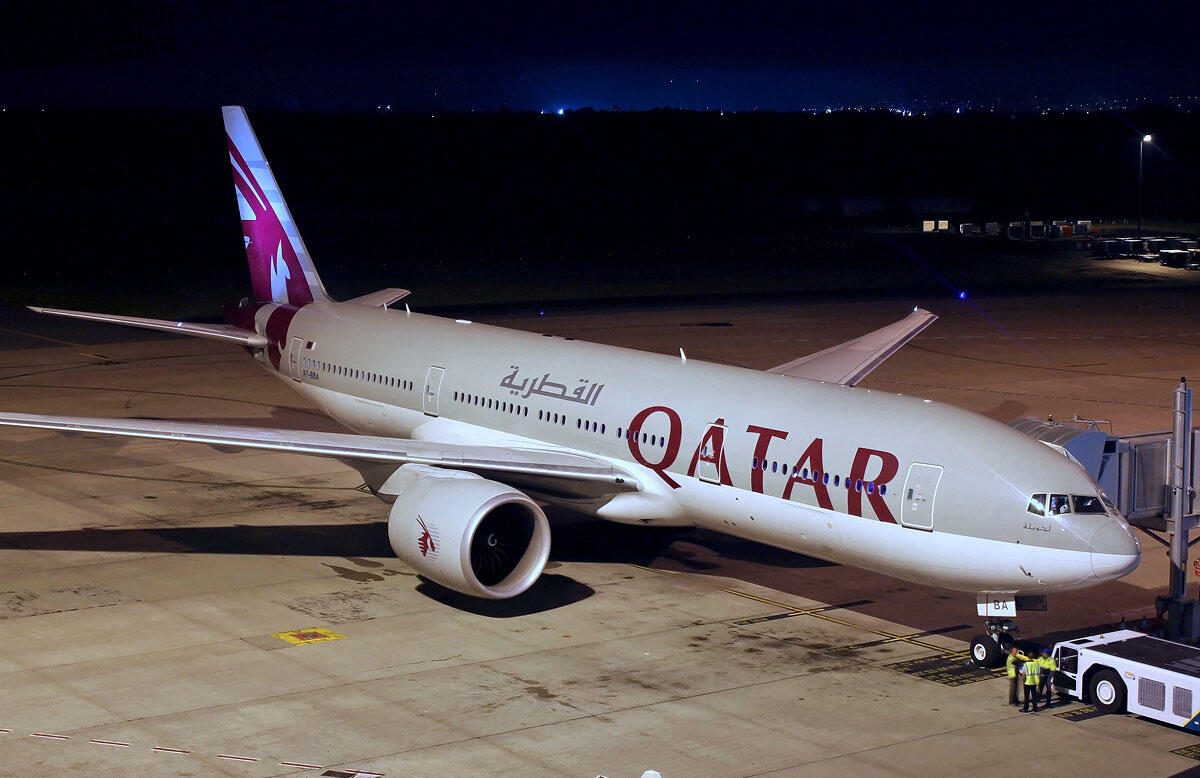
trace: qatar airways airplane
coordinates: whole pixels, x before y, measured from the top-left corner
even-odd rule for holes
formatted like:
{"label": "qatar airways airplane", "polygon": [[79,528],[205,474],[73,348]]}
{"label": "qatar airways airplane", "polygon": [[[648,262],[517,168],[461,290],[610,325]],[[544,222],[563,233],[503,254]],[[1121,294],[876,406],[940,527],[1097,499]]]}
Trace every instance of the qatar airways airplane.
{"label": "qatar airways airplane", "polygon": [[341,303],[328,297],[242,107],[222,109],[254,294],[219,326],[34,307],[42,313],[167,331],[243,345],[262,366],[358,435],[168,421],[0,413],[2,425],[162,439],[335,458],[357,469],[374,493],[391,504],[387,535],[396,554],[418,573],[451,589],[482,598],[510,598],[528,590],[545,568],[551,541],[544,505],[568,506],[614,522],[652,526],[696,526],[933,586],[975,593],[987,626],[970,647],[976,662],[992,663],[1011,638],[1018,597],[1091,586],[1129,574],[1139,562],[1140,547],[1129,526],[1085,470],[1061,453],[996,421],[941,403],[854,386],[937,317],[923,310],[867,335],[763,372],[601,345],[412,313],[396,306],[409,292],[391,288]]}

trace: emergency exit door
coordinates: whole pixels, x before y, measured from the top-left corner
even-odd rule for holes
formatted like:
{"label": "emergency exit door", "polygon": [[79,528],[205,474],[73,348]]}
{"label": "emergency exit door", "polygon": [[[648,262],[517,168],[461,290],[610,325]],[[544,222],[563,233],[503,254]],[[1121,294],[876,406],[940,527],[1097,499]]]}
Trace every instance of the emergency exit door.
{"label": "emergency exit door", "polygon": [[439,400],[440,388],[445,371],[443,367],[431,366],[428,370],[423,393],[423,410],[426,415],[439,416]]}
{"label": "emergency exit door", "polygon": [[937,489],[943,470],[941,466],[919,463],[915,463],[910,466],[905,482],[902,500],[900,522],[903,526],[916,529],[933,530],[933,515]]}

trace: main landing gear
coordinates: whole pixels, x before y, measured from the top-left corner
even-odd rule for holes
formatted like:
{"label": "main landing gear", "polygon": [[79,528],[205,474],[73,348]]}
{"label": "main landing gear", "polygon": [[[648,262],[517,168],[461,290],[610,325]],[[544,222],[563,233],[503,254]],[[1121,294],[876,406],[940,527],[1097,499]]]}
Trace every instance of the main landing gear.
{"label": "main landing gear", "polygon": [[988,668],[1002,665],[1015,640],[1019,629],[1011,619],[990,617],[986,621],[986,627],[987,633],[979,635],[972,639],[970,646],[970,657],[976,666]]}

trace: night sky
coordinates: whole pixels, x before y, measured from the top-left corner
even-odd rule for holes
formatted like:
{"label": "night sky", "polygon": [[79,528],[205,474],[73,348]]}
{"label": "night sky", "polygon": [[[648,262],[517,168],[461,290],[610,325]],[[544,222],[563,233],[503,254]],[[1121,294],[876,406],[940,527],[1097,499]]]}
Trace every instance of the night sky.
{"label": "night sky", "polygon": [[714,3],[699,1],[679,4],[589,4],[581,9],[562,4],[509,8],[507,4],[379,4],[205,2],[194,4],[25,3],[4,11],[4,45],[0,50],[0,105],[207,108],[224,103],[297,110],[372,110],[384,104],[397,111],[602,109],[648,108],[818,110],[828,107],[877,106],[923,109],[1060,107],[1200,95],[1200,14],[1193,3]]}

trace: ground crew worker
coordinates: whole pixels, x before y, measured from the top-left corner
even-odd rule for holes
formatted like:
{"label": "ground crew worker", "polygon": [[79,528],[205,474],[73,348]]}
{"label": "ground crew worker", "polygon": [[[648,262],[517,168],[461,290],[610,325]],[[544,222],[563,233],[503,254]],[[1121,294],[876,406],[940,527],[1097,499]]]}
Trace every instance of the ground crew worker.
{"label": "ground crew worker", "polygon": [[1018,689],[1020,680],[1018,677],[1018,667],[1029,658],[1022,654],[1016,646],[1012,646],[1006,659],[1006,670],[1009,681],[1009,704],[1016,706],[1020,704],[1018,697]]}
{"label": "ground crew worker", "polygon": [[1028,659],[1021,665],[1020,674],[1023,679],[1024,693],[1022,712],[1030,712],[1030,703],[1032,697],[1033,712],[1037,711],[1039,696],[1038,688],[1040,669],[1038,662],[1032,659]]}
{"label": "ground crew worker", "polygon": [[1051,657],[1051,648],[1043,648],[1040,656],[1036,661],[1039,666],[1039,691],[1045,701],[1044,707],[1048,708],[1053,698],[1053,688],[1052,686],[1053,674],[1058,669],[1056,661]]}

